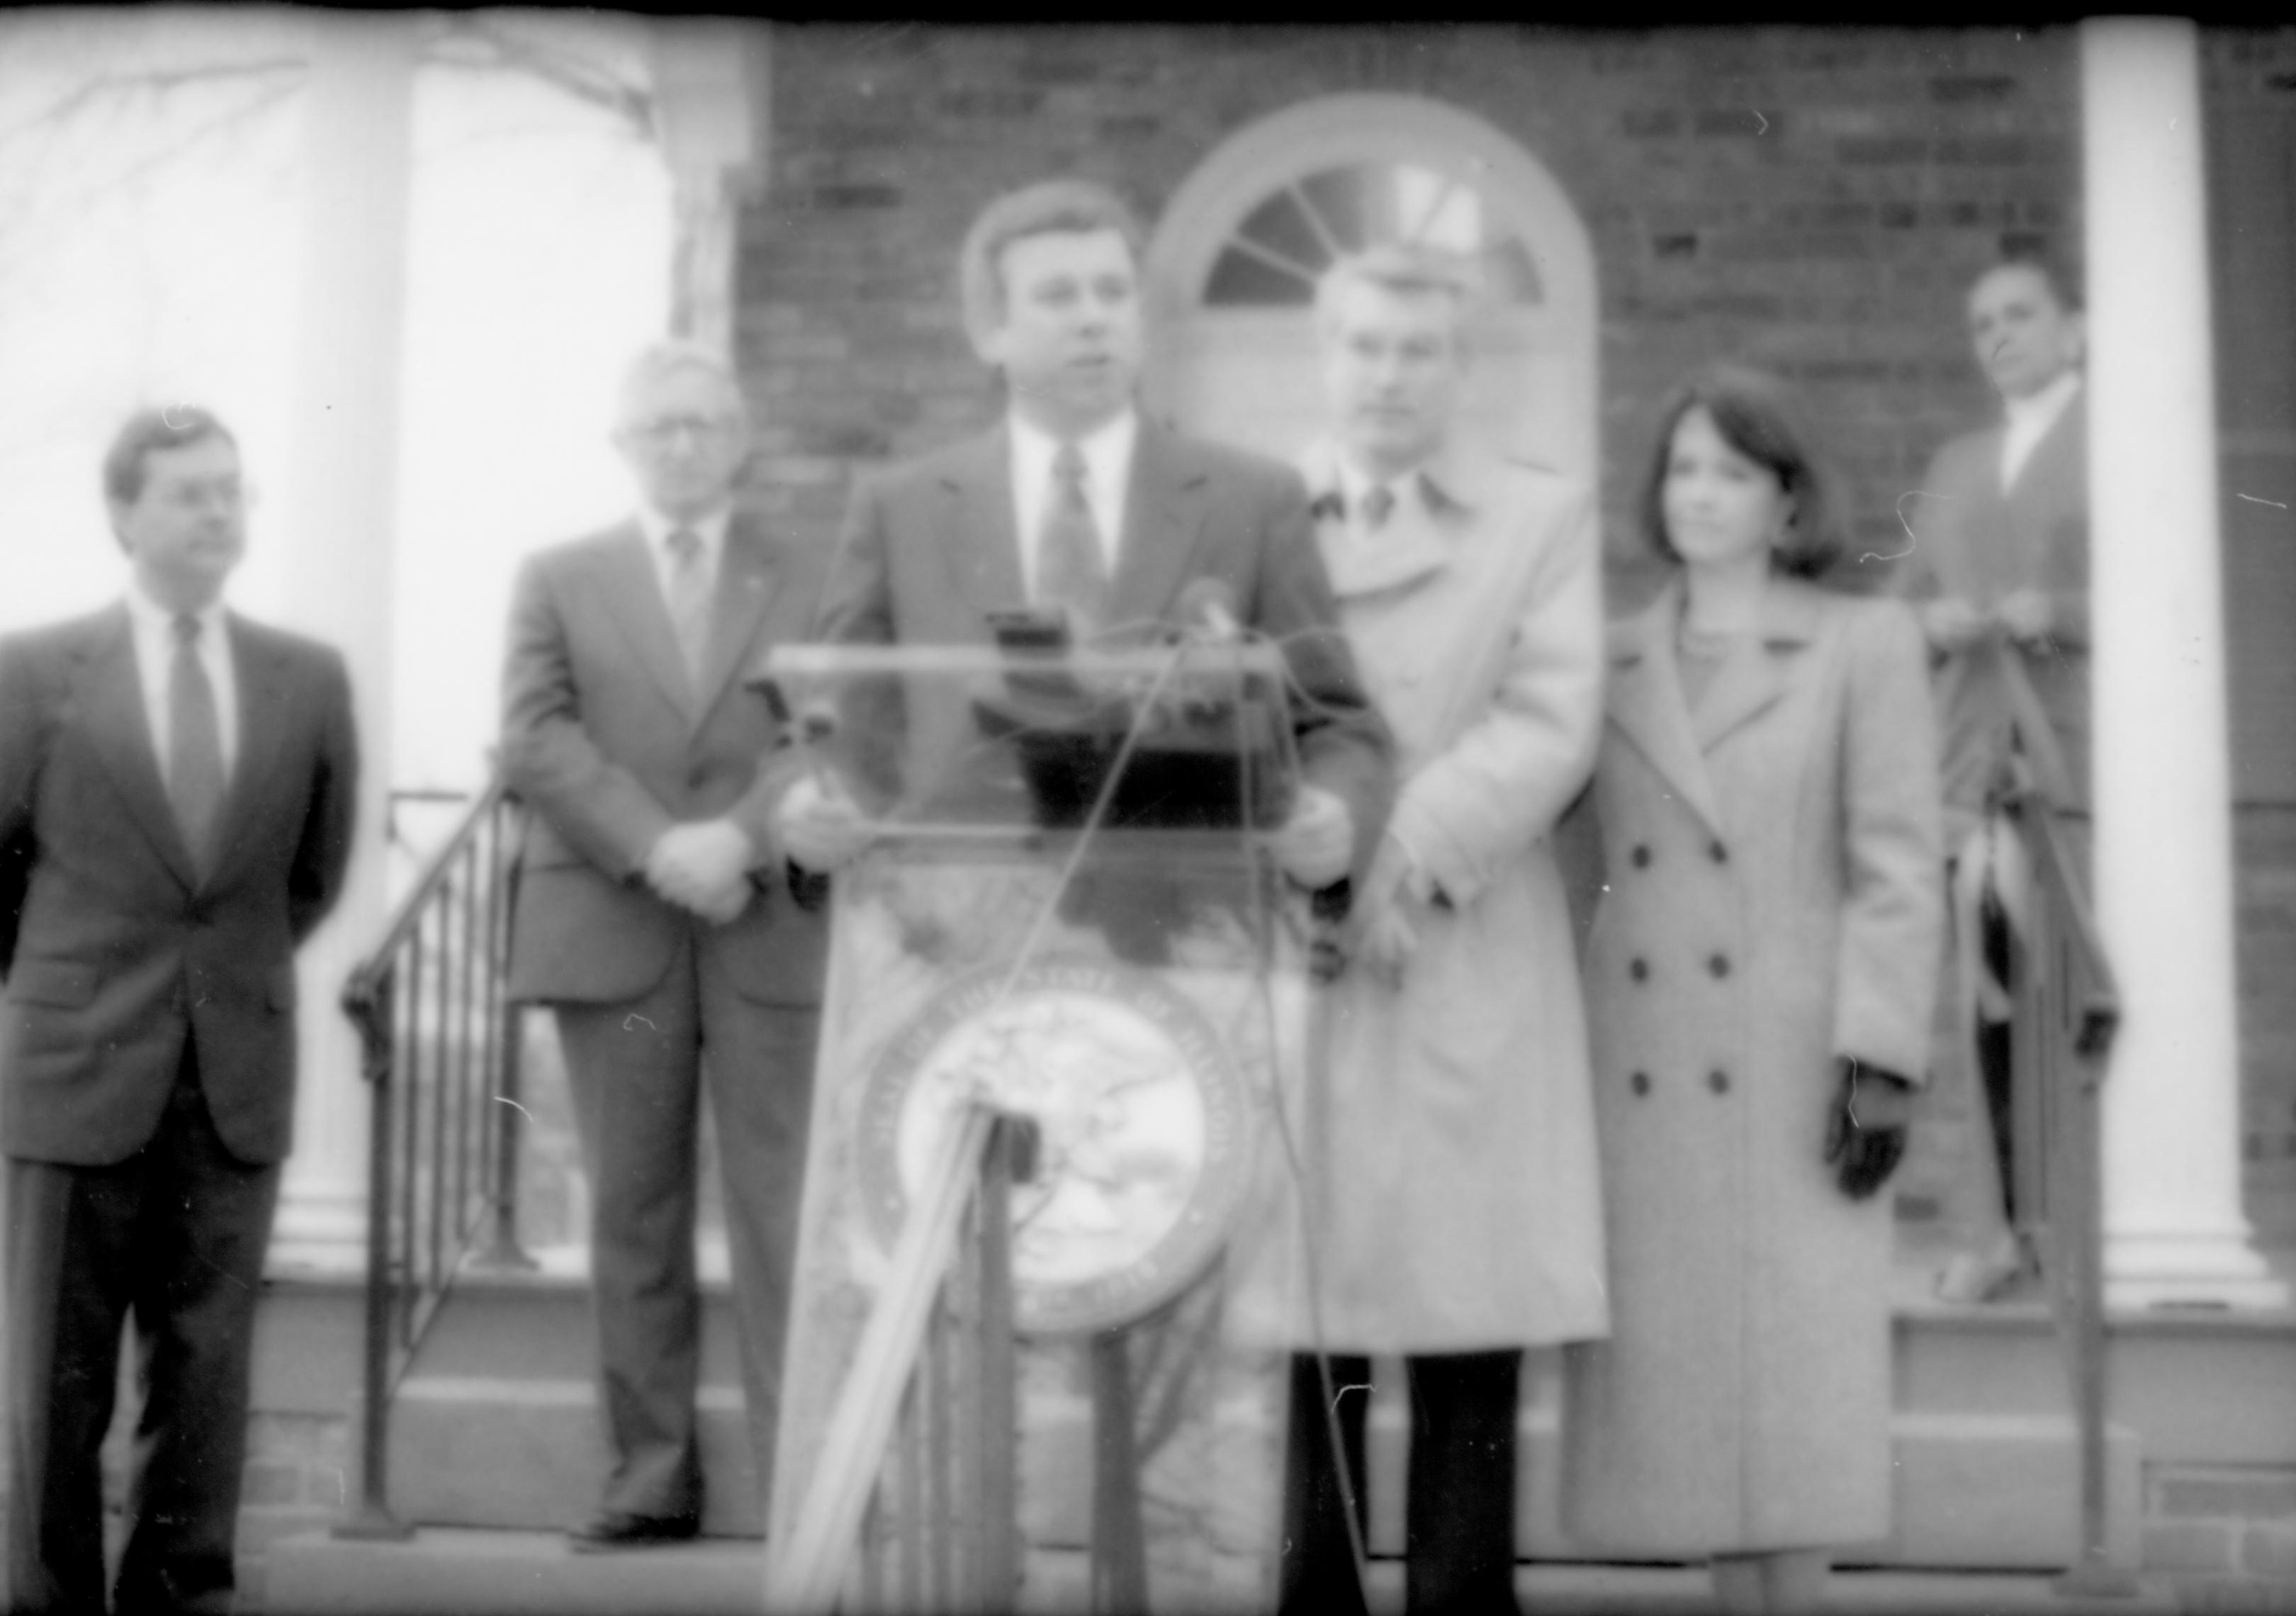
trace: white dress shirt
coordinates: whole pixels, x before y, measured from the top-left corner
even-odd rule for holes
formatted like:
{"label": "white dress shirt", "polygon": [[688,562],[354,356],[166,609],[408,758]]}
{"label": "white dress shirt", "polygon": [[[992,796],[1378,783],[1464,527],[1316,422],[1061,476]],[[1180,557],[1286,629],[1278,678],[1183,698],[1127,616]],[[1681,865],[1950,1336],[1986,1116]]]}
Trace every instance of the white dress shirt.
{"label": "white dress shirt", "polygon": [[677,562],[667,542],[671,533],[682,529],[694,533],[701,545],[699,562],[706,585],[714,591],[731,514],[730,508],[723,508],[700,518],[681,522],[642,503],[636,516],[645,537],[665,606],[675,611],[673,581]]}
{"label": "white dress shirt", "polygon": [[2006,422],[2000,468],[2002,490],[2006,494],[2040,442],[2070,406],[2080,390],[2081,378],[2079,372],[2069,370],[2041,390],[2027,398],[2005,399]]}
{"label": "white dress shirt", "polygon": [[[168,777],[171,756],[170,685],[176,644],[173,624],[178,613],[154,602],[132,583],[126,595],[144,710],[162,781],[172,789],[174,783]],[[193,614],[202,625],[195,650],[207,674],[216,704],[224,780],[230,781],[238,753],[239,719],[235,675],[224,610],[219,601]]]}
{"label": "white dress shirt", "polygon": [[[1137,436],[1137,414],[1128,408],[1118,418],[1076,443],[1086,466],[1085,491],[1110,579],[1115,577],[1132,457]],[[1036,600],[1041,535],[1054,492],[1053,466],[1062,441],[1015,415],[1010,419],[1013,482],[1023,582],[1031,600]]]}

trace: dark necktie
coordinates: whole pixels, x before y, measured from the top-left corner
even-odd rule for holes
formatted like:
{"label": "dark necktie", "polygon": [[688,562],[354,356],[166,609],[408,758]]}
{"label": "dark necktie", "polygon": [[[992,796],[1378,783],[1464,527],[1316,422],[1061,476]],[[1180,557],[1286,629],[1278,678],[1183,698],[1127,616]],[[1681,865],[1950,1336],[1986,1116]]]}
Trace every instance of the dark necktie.
{"label": "dark necktie", "polygon": [[705,668],[710,617],[710,594],[700,536],[681,527],[668,534],[666,544],[672,558],[669,598],[670,614],[692,685],[698,693]]}
{"label": "dark necktie", "polygon": [[1374,485],[1363,497],[1360,509],[1365,531],[1377,532],[1382,529],[1391,513],[1395,504],[1395,495],[1386,484]]}
{"label": "dark necktie", "polygon": [[188,613],[176,615],[170,625],[176,644],[170,669],[168,785],[171,800],[185,845],[202,880],[208,874],[214,854],[213,841],[225,792],[225,775],[217,710],[214,691],[198,649],[203,624]]}
{"label": "dark necktie", "polygon": [[1110,586],[1105,557],[1085,488],[1085,461],[1076,445],[1063,442],[1054,459],[1052,498],[1044,517],[1038,552],[1039,599],[1066,606],[1079,636],[1105,627]]}

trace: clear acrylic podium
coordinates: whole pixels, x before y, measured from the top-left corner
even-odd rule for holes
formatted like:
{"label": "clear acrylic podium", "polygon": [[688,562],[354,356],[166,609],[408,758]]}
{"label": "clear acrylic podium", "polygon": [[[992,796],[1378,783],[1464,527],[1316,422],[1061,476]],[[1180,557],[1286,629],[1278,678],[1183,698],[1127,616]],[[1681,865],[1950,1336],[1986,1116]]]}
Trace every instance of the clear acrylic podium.
{"label": "clear acrylic podium", "polygon": [[1260,836],[1287,812],[1296,779],[1281,653],[1261,644],[1193,643],[1098,654],[996,648],[782,648],[762,671],[819,767],[865,804],[877,826],[870,849],[832,882],[832,933],[767,1537],[769,1609],[1011,1609],[1021,1566],[1062,1563],[1024,1550],[1086,1550],[1094,1609],[1166,1612],[1271,1608],[1280,1526],[1287,1359],[1279,1333],[1294,1284],[1292,1147],[1308,1021],[1309,907],[1271,866]]}

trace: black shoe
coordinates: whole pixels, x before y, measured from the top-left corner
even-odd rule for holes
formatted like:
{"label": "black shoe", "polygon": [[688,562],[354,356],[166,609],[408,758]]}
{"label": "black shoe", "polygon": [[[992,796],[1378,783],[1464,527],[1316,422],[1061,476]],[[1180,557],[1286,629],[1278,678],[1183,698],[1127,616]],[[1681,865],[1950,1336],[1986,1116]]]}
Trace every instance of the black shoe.
{"label": "black shoe", "polygon": [[575,1553],[603,1553],[657,1546],[691,1540],[698,1535],[700,1522],[696,1513],[654,1516],[607,1509],[568,1530],[569,1547]]}

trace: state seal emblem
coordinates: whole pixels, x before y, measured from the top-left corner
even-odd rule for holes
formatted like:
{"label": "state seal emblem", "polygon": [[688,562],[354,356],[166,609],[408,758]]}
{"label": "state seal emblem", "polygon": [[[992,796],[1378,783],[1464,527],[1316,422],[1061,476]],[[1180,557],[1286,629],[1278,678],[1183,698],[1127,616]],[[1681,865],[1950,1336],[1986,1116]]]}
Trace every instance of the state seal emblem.
{"label": "state seal emblem", "polygon": [[857,1169],[873,1235],[890,1251],[936,1139],[958,1106],[974,1096],[1034,1120],[1040,1136],[1032,1179],[1013,1189],[1011,1229],[1017,1329],[1029,1334],[1103,1331],[1137,1319],[1175,1296],[1202,1272],[1224,1243],[1245,1189],[1249,1116],[1242,1080],[1231,1056],[1201,1011],[1174,985],[1155,973],[1081,956],[978,970],[947,986],[886,1046],[873,1068],[863,1096]]}

